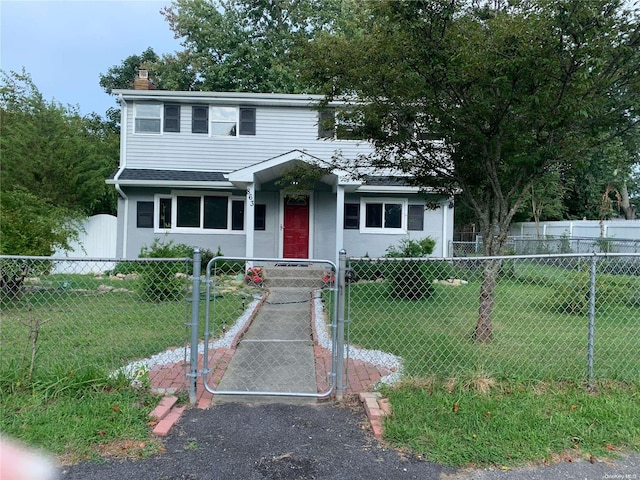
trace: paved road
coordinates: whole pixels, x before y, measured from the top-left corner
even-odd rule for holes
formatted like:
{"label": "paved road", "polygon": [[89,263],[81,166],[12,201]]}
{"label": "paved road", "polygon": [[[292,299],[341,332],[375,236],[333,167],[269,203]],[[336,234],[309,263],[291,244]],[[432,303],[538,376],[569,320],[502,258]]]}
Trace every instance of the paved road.
{"label": "paved road", "polygon": [[274,480],[384,479],[497,480],[570,479],[591,480],[640,480],[640,456],[628,457],[612,466],[603,463],[575,462],[534,469],[521,469],[504,472],[486,470],[456,471],[400,453],[375,440],[365,426],[366,420],[360,406],[346,407],[329,403],[314,405],[230,403],[217,404],[208,410],[189,409],[170,433],[165,442],[166,451],[157,456],[137,461],[110,460],[103,463],[84,463],[64,468],[61,475],[62,480],[134,479],[139,480],[207,480],[211,479]]}

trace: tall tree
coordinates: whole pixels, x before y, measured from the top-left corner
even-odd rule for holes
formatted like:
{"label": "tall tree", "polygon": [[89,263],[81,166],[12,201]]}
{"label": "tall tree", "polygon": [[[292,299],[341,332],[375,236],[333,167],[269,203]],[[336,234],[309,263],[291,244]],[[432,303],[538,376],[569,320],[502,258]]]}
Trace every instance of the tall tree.
{"label": "tall tree", "polygon": [[300,72],[306,61],[302,48],[320,31],[335,31],[340,29],[352,13],[357,0],[176,0],[162,11],[176,38],[181,39],[182,51],[158,57],[151,48],[139,55],[133,55],[124,60],[122,65],[113,66],[101,77],[100,84],[109,94],[113,88],[130,88],[138,68],[147,67],[157,89],[178,90],[228,91],[295,93],[310,92],[309,84],[302,80]]}
{"label": "tall tree", "polygon": [[[72,231],[60,224],[65,219],[100,213],[114,213],[116,200],[114,190],[103,182],[118,164],[118,136],[111,126],[96,115],[82,117],[75,107],[65,107],[55,102],[46,102],[27,73],[1,72],[0,95],[0,148],[2,152],[2,169],[0,176],[2,187],[2,253],[50,255],[56,246],[67,246],[60,240]],[[50,234],[43,237],[43,231]],[[21,251],[16,248],[27,248]]]}
{"label": "tall tree", "polygon": [[[638,98],[640,35],[637,14],[624,11],[620,0],[530,0],[515,1],[409,0],[368,2],[359,32],[353,36],[322,35],[309,48],[315,64],[309,75],[331,99],[337,95],[357,96],[362,102],[353,108],[364,111],[365,127],[376,146],[376,154],[362,160],[359,166],[398,171],[417,185],[452,195],[460,191],[459,199],[473,210],[484,239],[485,254],[493,256],[503,254],[511,221],[534,186],[549,173],[564,170],[593,147],[638,126]],[[482,343],[491,340],[495,287],[500,265],[497,260],[485,263],[475,335]]]}

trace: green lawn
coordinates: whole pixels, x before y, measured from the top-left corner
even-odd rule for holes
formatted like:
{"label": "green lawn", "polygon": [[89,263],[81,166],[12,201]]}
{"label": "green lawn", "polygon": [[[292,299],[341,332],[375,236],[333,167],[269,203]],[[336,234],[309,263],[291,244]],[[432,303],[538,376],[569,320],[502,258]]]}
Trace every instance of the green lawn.
{"label": "green lawn", "polygon": [[[552,267],[532,265],[500,280],[496,289],[493,317],[493,340],[487,344],[479,344],[472,337],[477,319],[480,280],[472,275],[468,284],[458,286],[434,285],[431,297],[413,300],[390,297],[388,282],[358,282],[348,287],[346,316],[349,320],[349,340],[354,345],[393,353],[403,358],[405,373],[412,376],[457,376],[481,372],[494,378],[519,380],[568,379],[582,381],[588,378],[587,354],[588,350],[589,320],[588,311],[582,309],[587,303],[588,284],[583,284],[584,273]],[[640,296],[640,277],[603,275],[597,281],[602,285],[596,311],[594,338],[594,374],[595,378],[640,381],[640,306],[635,295]]]}
{"label": "green lawn", "polygon": [[[142,456],[157,451],[160,444],[151,437],[147,415],[159,401],[146,390],[132,387],[130,379],[111,375],[119,368],[133,361],[143,359],[171,348],[183,347],[190,336],[191,304],[186,278],[162,287],[176,290],[163,301],[148,301],[144,294],[146,284],[139,279],[118,280],[87,275],[44,275],[36,281],[30,281],[23,295],[17,299],[2,298],[0,302],[0,338],[2,353],[0,360],[0,403],[3,407],[0,425],[1,432],[71,460],[95,457],[114,448],[131,456]],[[213,312],[210,329],[217,338],[240,316],[257,291],[225,278],[220,280],[211,296]],[[203,285],[200,297],[200,340],[204,331],[205,299]],[[29,374],[34,344],[36,348],[31,379]],[[33,334],[37,331],[37,342],[33,342]]]}
{"label": "green lawn", "polygon": [[[375,269],[376,265],[360,265],[361,280],[347,288],[347,313],[350,344],[393,353],[404,359],[403,382],[382,391],[390,400],[394,415],[385,419],[385,439],[428,460],[452,466],[503,466],[560,461],[570,458],[612,456],[626,450],[640,450],[640,276],[620,274],[611,262],[598,270],[594,339],[594,360],[595,391],[587,390],[588,308],[589,277],[580,263],[559,266],[522,261],[505,265],[496,289],[492,341],[481,345],[471,337],[477,320],[480,285],[478,270],[464,265],[430,265],[431,271],[439,270],[437,278],[462,278],[469,282],[461,286],[433,285],[429,298],[412,299],[392,298],[390,285],[377,274],[367,278],[365,268]],[[416,272],[406,265],[406,272]]]}
{"label": "green lawn", "polygon": [[640,451],[640,384],[599,383],[597,393],[590,393],[583,386],[564,382],[538,382],[532,383],[496,382],[480,377],[468,377],[460,380],[444,382],[434,379],[417,379],[383,391],[392,404],[393,416],[384,419],[385,439],[400,448],[408,448],[425,459],[451,466],[494,466],[505,467],[535,463],[561,462],[579,457],[589,459],[615,456],[629,450]]}

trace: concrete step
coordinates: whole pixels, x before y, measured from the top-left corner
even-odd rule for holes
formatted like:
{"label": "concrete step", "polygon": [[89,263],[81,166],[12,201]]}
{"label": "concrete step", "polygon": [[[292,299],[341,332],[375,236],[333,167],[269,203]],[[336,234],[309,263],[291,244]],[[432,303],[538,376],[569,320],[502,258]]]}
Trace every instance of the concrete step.
{"label": "concrete step", "polygon": [[305,288],[312,289],[325,287],[329,283],[322,278],[329,279],[331,275],[327,273],[327,269],[314,265],[316,266],[277,266],[264,268],[265,282],[268,287],[282,288],[286,287]]}

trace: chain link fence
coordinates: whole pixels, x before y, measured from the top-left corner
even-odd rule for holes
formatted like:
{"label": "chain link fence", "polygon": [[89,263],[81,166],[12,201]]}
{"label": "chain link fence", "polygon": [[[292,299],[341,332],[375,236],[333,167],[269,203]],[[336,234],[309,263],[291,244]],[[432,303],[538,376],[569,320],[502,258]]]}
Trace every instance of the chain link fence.
{"label": "chain link fence", "polygon": [[[640,240],[600,237],[596,238],[560,236],[549,236],[542,238],[518,237],[510,237],[505,250],[512,254],[521,255],[566,254],[576,253],[580,254],[597,253],[640,253]],[[458,257],[483,255],[483,242],[481,236],[477,236],[475,241],[457,241],[451,242],[451,256]]]}
{"label": "chain link fence", "polygon": [[[444,259],[350,258],[345,291],[346,349],[353,354],[358,349],[396,358],[402,375],[453,377],[479,375],[518,380],[601,380],[640,381],[640,254],[564,255],[454,258]],[[114,371],[155,361],[188,364],[186,345],[192,337],[192,259],[98,260],[0,256],[0,381],[14,382],[19,375],[25,382],[36,381],[40,372],[65,372],[94,367]],[[222,338],[263,288],[275,288],[275,272],[253,285],[247,282],[244,263],[230,263],[229,271],[219,272],[209,304],[217,313],[208,328],[214,338]],[[205,284],[200,284],[198,340],[205,338],[206,314]],[[314,281],[334,283],[332,271],[314,273]],[[332,310],[331,290],[325,290],[326,308]]]}
{"label": "chain link fence", "polygon": [[2,353],[0,357],[0,374],[5,381],[22,375],[23,382],[36,381],[39,373],[61,372],[68,375],[81,369],[93,368],[116,371],[163,352],[173,352],[177,362],[184,360],[184,352],[190,308],[191,259],[146,259],[121,261],[94,259],[60,259],[44,257],[15,257],[1,256],[0,261],[0,337]]}
{"label": "chain link fence", "polygon": [[403,375],[418,376],[459,377],[480,375],[500,379],[523,380],[569,380],[582,382],[600,380],[640,381],[640,255],[591,255],[516,256],[493,258],[486,257],[441,259],[351,258],[349,263],[346,311],[348,330],[347,345],[391,353],[399,358]]}

